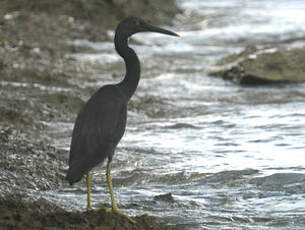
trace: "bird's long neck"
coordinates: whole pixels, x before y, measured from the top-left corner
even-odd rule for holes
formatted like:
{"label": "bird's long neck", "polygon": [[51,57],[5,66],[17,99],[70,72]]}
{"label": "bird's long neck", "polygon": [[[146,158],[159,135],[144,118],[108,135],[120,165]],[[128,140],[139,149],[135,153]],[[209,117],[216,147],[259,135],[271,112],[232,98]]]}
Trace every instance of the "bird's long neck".
{"label": "bird's long neck", "polygon": [[140,77],[140,63],[135,51],[128,46],[128,42],[127,37],[120,37],[120,35],[116,35],[115,38],[115,46],[116,50],[120,56],[124,59],[126,68],[126,74],[124,78],[118,85],[126,95],[128,99],[129,100],[134,93],[138,85]]}

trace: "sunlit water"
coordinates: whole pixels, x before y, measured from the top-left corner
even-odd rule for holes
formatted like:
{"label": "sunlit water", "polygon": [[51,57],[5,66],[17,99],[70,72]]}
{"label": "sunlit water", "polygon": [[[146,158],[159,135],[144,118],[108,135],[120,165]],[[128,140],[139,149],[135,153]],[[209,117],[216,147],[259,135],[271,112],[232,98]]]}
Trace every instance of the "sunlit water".
{"label": "sunlit water", "polygon": [[[305,35],[305,2],[294,0],[290,1],[270,0],[263,1],[211,0],[180,0],[179,4],[186,12],[182,15],[178,16],[172,29],[180,34],[182,38],[175,38],[154,34],[140,34],[133,37],[143,45],[133,45],[141,60],[142,66],[142,79],[132,103],[141,103],[140,108],[131,106],[126,133],[119,145],[113,163],[112,170],[116,196],[120,207],[128,213],[133,215],[147,213],[165,218],[171,223],[185,225],[186,229],[303,229],[305,225],[305,159],[304,155],[305,143],[305,84],[245,87],[207,76],[207,70],[220,58],[228,54],[241,51],[247,45],[271,46],[275,44],[292,47],[305,45],[301,40]],[[79,183],[73,187],[67,187],[48,194],[50,199],[68,209],[83,210],[86,206],[85,183]],[[81,62],[96,62],[102,66],[113,65],[123,62],[114,51],[112,43],[91,43],[87,41],[73,41],[83,45],[90,46],[100,51],[101,55],[80,54],[73,56]],[[101,166],[95,170],[93,186],[93,201],[95,205],[110,202],[104,175],[105,167]],[[71,139],[65,135],[70,132],[73,124],[58,124],[55,130],[50,129],[50,133],[55,132],[55,143],[58,147],[68,149]],[[92,84],[97,85],[113,82],[113,78],[101,76],[94,81],[86,82],[84,78],[78,81],[84,86]],[[175,201],[171,203],[154,200],[154,196],[171,192]],[[121,66],[122,76],[125,69]]]}

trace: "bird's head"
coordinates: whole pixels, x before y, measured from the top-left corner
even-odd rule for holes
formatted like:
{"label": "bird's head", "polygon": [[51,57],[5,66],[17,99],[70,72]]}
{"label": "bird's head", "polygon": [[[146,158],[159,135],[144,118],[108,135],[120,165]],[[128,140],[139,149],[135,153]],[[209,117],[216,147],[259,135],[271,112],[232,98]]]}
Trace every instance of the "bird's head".
{"label": "bird's head", "polygon": [[122,35],[125,37],[129,37],[136,33],[143,32],[153,32],[165,34],[173,36],[179,36],[179,35],[171,31],[151,25],[147,23],[143,20],[139,18],[131,16],[130,16],[121,21],[118,26],[116,30],[116,34],[120,33]]}

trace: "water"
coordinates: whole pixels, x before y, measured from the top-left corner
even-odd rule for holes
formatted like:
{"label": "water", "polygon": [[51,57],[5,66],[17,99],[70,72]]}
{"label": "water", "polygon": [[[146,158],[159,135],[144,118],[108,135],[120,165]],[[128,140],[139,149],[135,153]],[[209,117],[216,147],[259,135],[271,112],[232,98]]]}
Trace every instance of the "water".
{"label": "water", "polygon": [[[280,85],[257,87],[244,87],[215,78],[207,77],[207,71],[221,57],[241,51],[246,45],[271,46],[276,45],[292,47],[304,46],[305,26],[305,2],[296,0],[288,1],[263,0],[259,1],[233,0],[204,1],[194,0],[178,0],[185,13],[178,16],[172,29],[183,36],[177,39],[156,34],[140,34],[133,37],[142,45],[133,45],[142,62],[142,78],[138,89],[130,104],[127,131],[119,145],[112,166],[113,179],[116,197],[122,210],[132,215],[147,213],[165,218],[171,223],[184,225],[186,229],[303,229],[305,224],[305,159],[304,155],[305,143],[305,84]],[[120,66],[119,75],[123,75],[124,71],[122,61],[114,52],[112,43],[92,43],[80,40],[75,42],[89,46],[99,51],[102,55],[78,54],[73,56],[83,64],[95,62],[106,70],[104,74],[93,79],[75,79],[76,83],[86,88],[114,81],[107,70],[111,66]],[[79,183],[72,188],[68,187],[47,194],[50,199],[68,209],[83,210],[86,206],[85,183]],[[93,205],[111,203],[104,177],[104,165],[95,169],[93,187]],[[60,138],[53,142],[60,148],[69,149],[70,138],[62,139],[73,125],[62,123],[54,131]],[[172,192],[175,203],[170,203],[154,200],[154,196]]]}

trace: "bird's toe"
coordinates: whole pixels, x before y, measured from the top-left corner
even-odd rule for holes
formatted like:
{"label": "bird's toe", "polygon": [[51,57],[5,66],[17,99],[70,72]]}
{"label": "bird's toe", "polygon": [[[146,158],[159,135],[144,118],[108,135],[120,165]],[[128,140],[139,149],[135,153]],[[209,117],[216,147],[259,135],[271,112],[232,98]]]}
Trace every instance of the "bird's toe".
{"label": "bird's toe", "polygon": [[131,222],[134,224],[137,222],[132,218],[124,213],[123,213],[116,209],[106,209],[107,214],[108,213],[112,213],[115,214],[120,215],[126,218]]}

